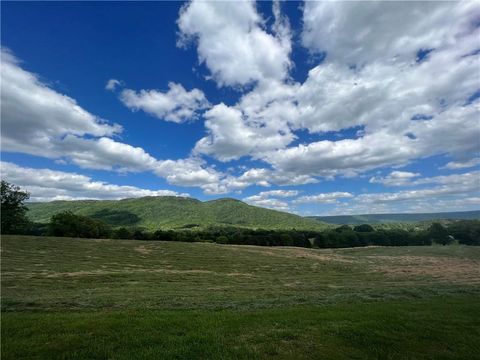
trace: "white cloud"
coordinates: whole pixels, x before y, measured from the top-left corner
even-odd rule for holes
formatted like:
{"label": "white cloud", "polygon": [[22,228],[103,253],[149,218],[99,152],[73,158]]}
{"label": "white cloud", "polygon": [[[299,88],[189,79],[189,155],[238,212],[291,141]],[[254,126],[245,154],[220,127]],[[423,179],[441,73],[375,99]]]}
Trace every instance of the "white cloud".
{"label": "white cloud", "polygon": [[21,152],[41,156],[54,157],[61,154],[60,144],[63,138],[68,135],[81,136],[87,135],[98,136],[110,136],[122,131],[121,126],[115,124],[111,125],[102,119],[88,112],[78,105],[75,100],[54,90],[39,80],[37,76],[21,68],[18,61],[9,51],[2,48],[1,53],[2,64],[1,69],[1,111],[2,125],[1,138],[3,151]]}
{"label": "white cloud", "polygon": [[459,188],[475,190],[480,191],[480,171],[466,172],[468,173],[446,175],[442,176],[437,176],[421,178],[411,182],[410,185],[415,186],[415,185],[434,184],[438,184],[451,186],[453,188]]}
{"label": "white cloud", "polygon": [[384,132],[370,135],[357,139],[345,139],[337,141],[325,140],[311,143],[307,145],[302,144],[270,154],[266,159],[277,169],[298,174],[307,174],[311,176],[323,176],[327,177],[338,174],[351,175],[377,167],[401,163],[414,156],[418,153],[414,146],[409,144],[411,140],[406,137],[400,137]]}
{"label": "white cloud", "polygon": [[293,197],[298,195],[299,191],[295,190],[271,190],[269,191],[264,191],[254,195],[244,198],[243,201],[255,206],[265,207],[281,211],[290,211],[289,204],[285,201],[280,200],[277,198],[288,198]]}
{"label": "white cloud", "polygon": [[413,178],[420,176],[420,174],[416,173],[401,171],[394,171],[385,177],[373,177],[370,179],[370,183],[379,183],[388,186],[403,186],[411,184]]}
{"label": "white cloud", "polygon": [[450,162],[446,164],[444,168],[449,169],[460,169],[473,167],[479,165],[480,165],[480,158],[473,158],[473,159],[457,161]]}
{"label": "white cloud", "polygon": [[394,171],[385,177],[375,177],[369,180],[373,183],[381,183],[388,186],[415,186],[429,184],[437,184],[446,185],[458,188],[464,188],[475,189],[476,186],[480,192],[480,171],[474,171],[460,174],[456,174],[419,178],[420,174],[407,172]]}
{"label": "white cloud", "polygon": [[61,148],[63,153],[74,163],[83,168],[110,170],[117,170],[121,172],[139,172],[151,170],[156,166],[157,160],[140,147],[136,147],[123,143],[118,142],[109,138],[103,137],[96,139],[86,139],[68,135],[62,141],[57,144]]}
{"label": "white cloud", "polygon": [[195,151],[199,153],[211,155],[222,161],[227,161],[249,155],[253,157],[278,148],[282,148],[292,141],[295,137],[285,128],[288,133],[274,127],[270,127],[263,124],[247,121],[240,110],[221,104],[215,106],[205,113],[205,126],[208,132],[207,136],[198,141],[195,147]]}
{"label": "white cloud", "polygon": [[380,117],[374,126],[367,125],[365,135],[357,139],[345,139],[336,141],[326,140],[279,150],[265,155],[265,159],[277,169],[296,173],[300,175],[321,176],[326,176],[338,174],[349,175],[380,167],[405,164],[414,159],[440,154],[448,153],[452,156],[462,156],[469,153],[477,153],[480,149],[478,125],[478,116],[480,108],[480,102],[478,98],[474,103],[464,106],[459,104],[439,111],[433,119],[425,121],[410,120],[413,111],[405,117],[405,110],[399,113],[399,117],[382,122]]}
{"label": "white cloud", "polygon": [[93,181],[90,177],[78,174],[47,169],[40,169],[23,167],[7,162],[1,162],[2,178],[21,187],[31,193],[30,201],[74,200],[85,199],[118,199],[151,196],[190,196],[184,192],[180,194],[174,191],[168,190],[155,190],[143,189],[132,186],[122,186],[99,181]]}
{"label": "white cloud", "polygon": [[463,207],[479,205],[472,203],[470,199],[478,198],[480,194],[480,171],[470,172],[471,173],[456,174],[445,176],[438,176],[418,179],[409,183],[413,186],[424,185],[430,184],[435,186],[395,192],[375,193],[363,194],[357,196],[348,204],[344,208],[351,208],[347,211],[357,211],[369,212],[416,211],[421,212],[454,210],[463,204]]}
{"label": "white cloud", "polygon": [[[157,160],[142,148],[119,142],[109,137],[123,131],[119,125],[111,125],[81,108],[72,98],[58,93],[39,80],[37,76],[22,69],[12,54],[2,48],[1,87],[2,151],[13,151],[51,158],[64,163],[70,162],[87,169],[115,170],[122,172],[137,172],[150,171],[166,179],[171,184],[187,186],[213,187],[224,175],[208,167],[201,161],[188,158],[176,160]],[[187,92],[179,85],[171,84],[169,97],[186,108],[200,101],[204,95],[195,90]],[[175,108],[171,116],[180,116],[181,111]]]}
{"label": "white cloud", "polygon": [[122,85],[122,82],[116,79],[109,79],[106,84],[105,87],[105,89],[111,91],[115,91],[118,86]]}
{"label": "white cloud", "polygon": [[251,205],[256,206],[268,208],[280,211],[290,211],[289,206],[287,202],[276,199],[268,198],[257,198],[254,196],[250,197],[242,200],[244,201]]}
{"label": "white cloud", "polygon": [[290,32],[287,20],[281,16],[278,3],[274,4],[275,23],[273,27],[275,34],[268,33],[265,28],[263,19],[256,9],[254,1],[198,1],[194,0],[182,7],[177,23],[180,30],[180,39],[179,44],[183,46],[190,41],[196,42],[199,61],[207,66],[214,80],[221,86],[241,86],[256,81],[261,81],[265,79],[282,79],[286,78],[288,70],[291,65],[289,55],[291,49]]}
{"label": "white cloud", "polygon": [[280,211],[289,211],[289,205],[287,202],[277,199],[272,198],[268,198],[258,195],[252,195],[254,196],[247,197],[242,200],[250,205],[268,208]]}
{"label": "white cloud", "polygon": [[335,209],[329,212],[331,214],[348,214],[410,212],[432,212],[470,210],[478,209],[480,194],[480,171],[467,172],[468,173],[429,177],[416,179],[409,182],[408,186],[423,186],[419,188],[393,192],[367,193],[359,195],[346,202],[338,203]]}
{"label": "white cloud", "polygon": [[333,204],[338,202],[338,199],[345,198],[352,198],[354,195],[348,192],[333,192],[329,193],[323,193],[312,195],[303,196],[293,200],[293,203],[299,204],[306,203],[314,203]]}
{"label": "white cloud", "polygon": [[285,198],[297,196],[299,192],[298,190],[270,190],[268,191],[264,191],[259,193],[258,195],[262,197],[276,197]]}
{"label": "white cloud", "polygon": [[[398,47],[399,52],[409,53],[410,59],[402,55],[395,61],[380,55],[364,59],[361,66],[352,68],[332,51],[330,60],[311,69],[304,83],[283,82],[274,79],[264,80],[232,107],[221,104],[214,107],[206,123],[208,135],[197,143],[195,151],[226,161],[247,156],[265,161],[278,172],[310,177],[344,175],[350,176],[379,167],[403,165],[415,159],[446,153],[453,157],[463,157],[468,153],[478,153],[480,149],[478,125],[479,101],[468,103],[467,99],[478,89],[478,82],[474,74],[478,72],[478,55],[472,55],[478,48],[479,28],[469,26],[478,7],[473,5],[443,4],[438,6],[415,3],[401,4],[405,9],[399,12],[387,5],[361,2],[357,4],[330,2],[325,7],[340,7],[330,13],[339,17],[330,21],[355,26],[357,20],[353,11],[344,11],[343,7],[364,7],[366,12],[383,11],[382,5],[387,7],[386,20],[396,16],[395,24],[404,23],[400,14],[414,12],[414,22],[424,22],[410,34],[404,27],[392,27],[385,36],[390,39],[416,39],[416,31],[435,25],[442,34],[434,44],[436,49],[419,63],[415,62],[416,52]],[[295,131],[305,128],[310,134],[344,130],[359,126],[357,138],[308,142],[288,147],[296,138]],[[421,16],[430,6],[437,16],[449,16],[448,25],[452,22],[453,38],[442,22]],[[380,29],[367,30],[372,37],[381,32],[384,21],[378,15],[371,25]],[[326,26],[316,12],[310,13],[306,10],[304,15],[320,27]],[[349,49],[349,39],[341,37],[339,47]],[[458,13],[458,17],[450,17],[450,7],[456,8],[451,13]],[[307,3],[305,7],[314,6],[318,3]]]}
{"label": "white cloud", "polygon": [[455,44],[460,37],[472,30],[480,14],[480,8],[475,1],[456,2],[434,1],[413,2],[351,1],[340,2],[328,1],[320,2],[306,0],[303,13],[303,24],[302,43],[313,51],[319,52],[323,51],[327,52],[327,60],[342,62],[346,64],[356,64],[361,66],[366,63],[380,60],[385,61],[415,61],[417,52],[421,49],[438,49]]}
{"label": "white cloud", "polygon": [[166,178],[169,183],[184,186],[199,186],[205,189],[205,190],[218,183],[223,176],[224,175],[211,168],[204,166],[204,162],[197,158],[187,158],[189,159],[170,160],[158,161],[153,169],[154,173],[162,177]]}
{"label": "white cloud", "polygon": [[168,85],[169,89],[166,93],[158,90],[143,90],[136,92],[130,89],[126,89],[121,92],[120,99],[126,106],[134,111],[142,110],[153,116],[163,120],[179,123],[196,120],[198,117],[198,111],[208,108],[210,105],[203,92],[196,88],[188,91],[180,84],[170,82]]}
{"label": "white cloud", "polygon": [[[478,48],[480,8],[476,2],[411,2],[407,4],[378,2],[307,2],[304,7],[303,44],[314,52],[327,51],[326,60],[311,68],[305,82],[294,82],[289,76],[292,31],[277,2],[273,3],[274,25],[259,14],[253,2],[209,2],[193,1],[183,6],[178,19],[181,42],[195,41],[200,62],[204,63],[219,86],[231,86],[245,90],[247,84],[255,86],[232,105],[216,104],[204,113],[206,133],[196,144],[189,158],[174,160],[158,160],[141,148],[118,142],[112,138],[121,132],[121,127],[109,124],[79,107],[74,100],[51,89],[32,74],[21,69],[16,60],[6,52],[2,71],[2,149],[44,156],[88,168],[123,171],[151,171],[175,185],[201,187],[207,194],[219,194],[243,189],[249,186],[294,185],[318,182],[318,177],[353,176],[378,168],[398,166],[433,155],[445,155],[452,159],[445,168],[458,169],[479,165],[473,156],[480,153],[479,128],[480,99],[468,100],[478,89]],[[124,89],[120,96],[129,109],[145,111],[161,119],[178,123],[196,119],[200,112],[211,106],[198,88],[188,91],[178,84],[170,83],[168,91]],[[438,191],[453,185],[444,182],[453,180],[439,177],[421,178],[414,173],[394,171],[388,175],[370,180],[390,186],[415,186],[433,184]],[[236,175],[221,173],[202,159],[200,155],[207,155],[224,162],[247,157],[265,163]],[[368,204],[377,209],[396,203],[419,205],[422,200],[413,200],[428,188],[396,193],[402,201],[379,201],[392,195],[379,195]],[[265,195],[254,201],[265,201],[278,208],[286,207],[271,195]],[[433,49],[422,61],[416,62],[417,51]],[[120,82],[112,78],[106,85],[114,90]]]}
{"label": "white cloud", "polygon": [[305,176],[288,173],[284,173],[269,169],[261,168],[251,168],[239,176],[228,175],[224,177],[215,185],[210,185],[206,192],[210,194],[221,194],[246,188],[251,185],[256,185],[265,187],[269,187],[274,184],[283,186],[290,185],[300,185],[314,183],[319,181],[309,176]]}

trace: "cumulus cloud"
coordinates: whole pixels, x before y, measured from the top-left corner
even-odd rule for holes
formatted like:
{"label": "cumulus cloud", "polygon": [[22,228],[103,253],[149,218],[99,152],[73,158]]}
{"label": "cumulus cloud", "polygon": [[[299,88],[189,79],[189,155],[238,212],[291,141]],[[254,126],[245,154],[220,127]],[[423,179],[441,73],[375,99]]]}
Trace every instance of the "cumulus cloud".
{"label": "cumulus cloud", "polygon": [[329,193],[319,193],[321,194],[302,196],[292,201],[297,204],[308,203],[314,203],[333,204],[338,202],[338,199],[345,198],[352,198],[354,195],[348,192],[333,192]]}
{"label": "cumulus cloud", "polygon": [[[199,153],[211,155],[222,161],[227,161],[249,155],[253,157],[278,148],[282,148],[293,140],[294,136],[289,132],[288,134],[274,127],[265,126],[259,123],[251,122],[244,118],[243,114],[240,110],[222,103],[215,106],[205,113],[205,125],[208,135],[197,142],[194,150]],[[288,132],[288,127],[284,129]]]}
{"label": "cumulus cloud", "polygon": [[204,166],[204,162],[198,158],[186,158],[188,159],[170,160],[158,161],[155,166],[154,173],[162,177],[166,178],[169,183],[184,186],[198,186],[207,191],[217,184],[224,175],[211,168]]}
{"label": "cumulus cloud", "polygon": [[127,107],[134,111],[142,110],[151,115],[160,119],[177,123],[196,120],[199,117],[197,111],[207,109],[210,105],[203,92],[197,88],[188,91],[180,84],[170,82],[168,85],[169,89],[166,93],[158,90],[142,90],[138,92],[130,89],[126,89],[121,92],[120,99]]}
{"label": "cumulus cloud", "polygon": [[412,179],[421,175],[416,173],[401,171],[393,171],[388,175],[384,177],[373,177],[370,179],[370,183],[379,183],[388,186],[403,186],[407,185],[412,184]]}
{"label": "cumulus cloud", "polygon": [[[112,125],[83,109],[71,98],[55,91],[39,80],[37,76],[21,68],[18,61],[8,50],[2,49],[1,85],[2,151],[20,152],[55,159],[64,163],[72,163],[87,169],[113,170],[121,172],[137,172],[150,171],[165,179],[172,184],[186,186],[213,187],[224,175],[205,165],[203,161],[191,158],[174,160],[160,160],[153,157],[141,147],[137,147],[114,140],[110,137],[120,133],[123,129],[117,124]],[[203,94],[195,89],[188,93],[180,85],[170,84],[170,90],[166,95],[173,102],[177,101],[177,107],[172,107],[170,111],[171,116],[180,118],[185,115],[184,109],[206,105]]]}
{"label": "cumulus cloud", "polygon": [[211,73],[212,78],[221,86],[241,86],[266,79],[286,79],[291,63],[289,57],[291,49],[290,32],[288,22],[281,16],[278,3],[274,3],[274,13],[276,18],[272,33],[268,33],[264,25],[264,20],[257,10],[253,1],[214,1],[210,2],[194,0],[185,5],[180,12],[177,23],[180,30],[179,46],[183,46],[192,41],[196,43],[199,61],[207,66]]}
{"label": "cumulus cloud", "polygon": [[477,186],[480,192],[480,171],[475,171],[459,174],[455,174],[429,177],[417,178],[421,175],[418,173],[414,173],[398,171],[394,171],[385,177],[375,177],[369,180],[373,183],[381,183],[388,186],[413,186],[429,184],[437,184],[448,185],[454,187],[459,187],[460,184],[463,189],[465,187],[473,189]]}
{"label": "cumulus cloud", "polygon": [[[235,106],[217,105],[206,114],[207,135],[196,144],[195,151],[226,161],[247,156],[265,161],[277,171],[312,177],[318,176],[353,175],[380,167],[401,165],[418,158],[445,153],[455,157],[478,153],[480,149],[478,127],[479,100],[468,101],[477,90],[478,82],[472,74],[478,71],[478,55],[473,55],[478,47],[479,28],[464,25],[471,22],[472,5],[448,4],[439,5],[440,12],[448,13],[448,6],[454,6],[460,17],[448,19],[455,22],[455,41],[445,38],[426,59],[418,63],[403,58],[393,62],[381,57],[366,60],[362,67],[353,67],[336,57],[311,69],[304,83],[288,83],[272,79],[259,83],[254,89],[243,96]],[[304,129],[311,133],[340,132],[355,127],[362,129],[356,138],[333,140],[314,141],[289,147],[296,138],[296,131]],[[331,12],[335,16],[348,16],[349,22],[354,22],[354,13],[344,13],[343,7],[358,6],[381,12],[383,5],[359,4],[328,2],[328,7],[339,7],[338,11]],[[420,13],[426,11],[423,4],[411,3],[405,11]],[[402,39],[404,28],[392,29],[388,36]],[[305,7],[314,6],[318,3],[307,3]],[[317,21],[317,26],[322,27],[324,23]],[[437,24],[443,30],[445,26]]]}
{"label": "cumulus cloud", "polygon": [[1,71],[1,115],[2,121],[1,130],[2,150],[18,152],[51,157],[58,156],[61,152],[58,145],[66,135],[79,136],[89,135],[96,136],[110,136],[122,131],[121,126],[109,123],[85,110],[77,104],[75,100],[54,90],[41,81],[36,75],[21,68],[19,62],[9,51],[2,48],[1,53],[2,66]]}
{"label": "cumulus cloud", "polygon": [[122,82],[116,79],[109,79],[106,84],[105,87],[105,89],[111,91],[115,91],[118,86],[122,85]]}
{"label": "cumulus cloud", "polygon": [[268,191],[264,191],[259,193],[258,195],[262,197],[276,197],[285,198],[297,196],[299,192],[298,190],[270,190]]}
{"label": "cumulus cloud", "polygon": [[418,50],[439,49],[456,43],[459,37],[470,31],[476,26],[480,13],[479,4],[473,1],[459,2],[435,2],[429,1],[410,3],[373,1],[369,2],[337,2],[327,1],[323,2],[305,1],[303,13],[303,26],[302,39],[303,45],[315,52],[326,52],[328,60],[341,62],[352,65],[362,65],[366,63],[380,60],[393,61],[416,60]]}
{"label": "cumulus cloud", "polygon": [[290,210],[289,206],[287,202],[276,199],[270,198],[265,198],[253,196],[246,198],[242,200],[244,201],[251,205],[256,206],[268,208],[280,211],[288,211]]}
{"label": "cumulus cloud", "polygon": [[[479,101],[471,96],[478,90],[478,80],[472,75],[478,71],[478,39],[480,28],[471,25],[479,9],[475,3],[412,3],[407,6],[401,4],[336,2],[320,3],[310,2],[305,5],[304,19],[305,23],[304,40],[318,30],[307,29],[310,25],[322,28],[330,23],[367,26],[366,56],[359,50],[352,51],[357,61],[345,61],[343,56],[335,55],[336,45],[344,51],[361,48],[363,37],[341,36],[332,48],[326,47],[328,61],[311,68],[304,83],[287,82],[276,79],[263,80],[233,106],[217,105],[207,117],[207,135],[196,144],[195,151],[226,161],[247,156],[265,161],[278,172],[310,177],[344,175],[350,176],[379,167],[402,165],[419,158],[445,153],[455,158],[480,152],[478,128]],[[321,135],[327,132],[341,132],[354,128],[360,129],[354,138],[315,141],[291,145],[297,139],[296,132],[302,130]],[[393,47],[387,50],[401,55],[395,61],[369,48],[379,35]],[[385,17],[375,15],[372,22],[357,21],[356,8],[362,8],[368,15],[386,13]],[[427,39],[435,49],[417,63],[417,53]],[[324,23],[322,12],[306,9],[317,6],[334,9],[326,11],[332,17]],[[415,14],[408,20],[416,24],[414,29],[405,29],[401,14]],[[391,24],[403,24],[382,32],[392,18],[397,19]],[[428,29],[428,36],[413,44],[425,32],[421,29]],[[409,42],[410,50],[399,45],[403,41]],[[441,19],[447,19],[447,27]],[[405,9],[397,11],[400,5]]]}
{"label": "cumulus cloud", "polygon": [[150,170],[156,166],[157,160],[140,147],[135,147],[128,144],[118,142],[109,138],[103,137],[96,139],[86,139],[69,135],[56,145],[62,148],[64,154],[66,154],[70,161],[83,168],[107,170],[117,170],[121,172],[138,172]]}
{"label": "cumulus cloud", "polygon": [[480,158],[475,158],[467,160],[462,160],[450,162],[447,163],[444,168],[449,169],[460,169],[473,167],[479,165],[480,165]]}
{"label": "cumulus cloud", "polygon": [[99,181],[93,181],[90,177],[78,174],[47,169],[42,169],[23,167],[7,162],[1,162],[2,178],[17,185],[31,193],[30,201],[37,201],[69,200],[90,199],[107,199],[112,200],[148,196],[190,196],[184,192],[180,194],[174,191],[168,190],[155,190],[143,189],[133,186],[122,186]]}
{"label": "cumulus cloud", "polygon": [[[279,198],[290,198],[298,195],[300,191],[294,190],[272,190],[268,191],[264,191],[254,195],[244,198],[243,201],[253,205],[271,208],[284,211],[291,210],[288,202],[284,200],[280,200]],[[342,198],[351,198],[355,196],[348,192],[334,192],[330,193],[323,193],[312,195],[303,196],[296,198],[291,201],[294,204],[316,203],[325,204],[334,204],[338,203],[338,200]]]}
{"label": "cumulus cloud", "polygon": [[429,212],[465,210],[467,208],[474,209],[478,208],[478,201],[480,194],[480,171],[467,172],[467,173],[418,178],[409,182],[405,185],[418,188],[393,192],[367,193],[356,196],[349,201],[337,204],[337,207],[330,213],[351,213],[349,214],[368,213],[405,212]]}
{"label": "cumulus cloud", "polygon": [[[249,186],[296,185],[318,182],[320,177],[353,176],[375,169],[402,165],[433,155],[446,155],[450,162],[444,167],[451,170],[477,166],[480,150],[478,121],[480,110],[478,92],[479,26],[480,8],[477,2],[414,2],[407,4],[383,2],[305,2],[301,42],[313,53],[325,53],[325,60],[313,65],[303,82],[295,81],[289,77],[292,34],[288,20],[281,12],[280,2],[273,2],[273,21],[265,20],[252,2],[212,2],[192,1],[183,6],[178,19],[180,46],[194,42],[200,63],[204,63],[218,86],[232,86],[245,92],[236,103],[210,105],[200,89],[186,90],[181,84],[170,83],[167,91],[123,89],[119,98],[132,110],[141,110],[161,119],[178,123],[197,119],[204,110],[206,133],[197,143],[187,159],[167,160],[156,159],[144,149],[117,141],[122,129],[84,110],[72,99],[50,88],[35,75],[22,69],[11,53],[2,50],[2,149],[38,155],[72,163],[85,168],[122,171],[150,171],[176,185],[201,187],[207,194],[220,194],[243,189]],[[441,191],[462,181],[438,177],[422,178],[416,173],[393,171],[389,175],[371,178],[371,182],[392,186],[435,186],[428,189],[408,190],[391,195],[377,195],[364,203],[377,210],[399,203],[418,206],[431,189]],[[225,174],[208,165],[207,155],[225,163],[245,157],[255,160],[255,167],[238,174],[234,171]],[[249,200],[285,209],[285,197],[258,194],[259,198]],[[361,203],[347,197],[336,205],[351,203],[359,208]],[[112,90],[117,88],[119,81],[112,78],[106,86]],[[321,203],[337,200],[319,196],[317,200]],[[459,192],[455,198],[441,201],[461,201]],[[387,201],[391,196],[408,200]]]}
{"label": "cumulus cloud", "polygon": [[297,190],[271,190],[267,191],[264,191],[254,195],[244,198],[243,201],[255,206],[265,207],[281,211],[288,211],[290,210],[288,202],[277,199],[280,198],[288,198],[293,197],[298,195],[299,191]]}

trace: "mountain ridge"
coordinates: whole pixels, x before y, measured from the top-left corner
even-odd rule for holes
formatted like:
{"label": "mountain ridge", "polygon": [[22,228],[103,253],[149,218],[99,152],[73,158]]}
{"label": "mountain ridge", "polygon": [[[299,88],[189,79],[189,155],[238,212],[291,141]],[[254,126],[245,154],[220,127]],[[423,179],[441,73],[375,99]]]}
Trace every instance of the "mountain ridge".
{"label": "mountain ridge", "polygon": [[139,198],[129,198],[118,200],[60,200],[49,202],[32,202],[26,204],[29,209],[28,216],[32,221],[44,223],[48,222],[53,214],[64,211],[71,211],[77,214],[92,217],[106,222],[114,226],[142,227],[150,230],[163,229],[173,229],[215,226],[233,226],[250,228],[320,230],[329,226],[316,220],[306,218],[293,214],[249,205],[237,199],[225,198],[203,201],[194,198],[169,196],[148,196]]}
{"label": "mountain ridge", "polygon": [[404,222],[414,222],[440,220],[465,220],[480,219],[480,210],[474,210],[472,211],[442,212],[430,213],[395,213],[373,214],[343,215],[321,216],[308,216],[308,218],[327,223],[339,225],[343,224],[352,225],[356,225],[365,223],[374,224],[399,223]]}

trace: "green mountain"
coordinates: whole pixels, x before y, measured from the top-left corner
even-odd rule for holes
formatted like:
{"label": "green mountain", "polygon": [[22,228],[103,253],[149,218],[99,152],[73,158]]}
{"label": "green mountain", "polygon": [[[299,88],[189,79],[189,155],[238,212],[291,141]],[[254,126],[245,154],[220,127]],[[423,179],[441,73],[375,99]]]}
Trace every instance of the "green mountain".
{"label": "green mountain", "polygon": [[28,203],[28,216],[32,221],[44,223],[48,222],[53,214],[67,210],[83,215],[102,220],[114,226],[123,226],[142,227],[153,230],[161,228],[167,229],[204,227],[209,225],[224,226],[232,226],[268,229],[324,229],[326,225],[315,220],[283,212],[252,206],[238,200],[227,198],[204,202],[192,198],[174,197],[148,197],[118,200],[92,200],[70,201],[57,201],[41,203]]}
{"label": "green mountain", "polygon": [[452,212],[432,213],[411,213],[389,214],[375,214],[353,215],[327,216],[312,216],[308,218],[332,224],[345,224],[354,225],[367,223],[372,224],[400,223],[405,222],[414,222],[438,220],[476,220],[480,219],[480,210],[475,211]]}

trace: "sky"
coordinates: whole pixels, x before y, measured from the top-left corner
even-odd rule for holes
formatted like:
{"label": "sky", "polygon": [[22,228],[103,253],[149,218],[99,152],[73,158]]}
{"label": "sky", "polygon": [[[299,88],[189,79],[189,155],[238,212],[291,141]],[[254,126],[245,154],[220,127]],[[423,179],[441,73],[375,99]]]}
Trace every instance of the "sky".
{"label": "sky", "polygon": [[480,3],[475,1],[453,2],[312,2],[193,1],[180,2],[1,2],[1,177],[29,191],[32,201],[88,199],[116,199],[146,196],[190,196],[205,201],[223,197],[237,198],[250,204],[305,215],[322,215],[402,212],[435,212],[479,209],[480,194]]}

